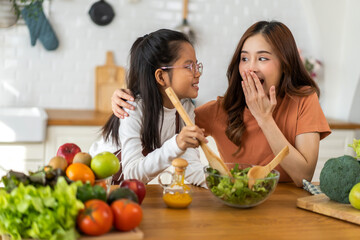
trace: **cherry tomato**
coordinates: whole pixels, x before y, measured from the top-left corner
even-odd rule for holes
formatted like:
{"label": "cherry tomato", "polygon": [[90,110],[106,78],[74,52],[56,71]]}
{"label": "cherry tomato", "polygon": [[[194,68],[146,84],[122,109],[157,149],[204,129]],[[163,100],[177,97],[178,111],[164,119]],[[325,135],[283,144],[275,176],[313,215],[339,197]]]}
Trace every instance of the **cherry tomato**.
{"label": "cherry tomato", "polygon": [[85,208],[78,213],[77,220],[77,224],[79,229],[84,233],[88,235],[96,236],[104,234],[111,230],[113,222],[113,213],[109,205],[103,201],[97,199],[93,199],[85,202]]}
{"label": "cherry tomato", "polygon": [[114,218],[114,225],[117,230],[126,231],[132,230],[133,229],[139,225],[142,219],[142,215],[143,215],[140,205],[128,199],[120,199],[115,201],[111,204],[111,208],[113,212]]}

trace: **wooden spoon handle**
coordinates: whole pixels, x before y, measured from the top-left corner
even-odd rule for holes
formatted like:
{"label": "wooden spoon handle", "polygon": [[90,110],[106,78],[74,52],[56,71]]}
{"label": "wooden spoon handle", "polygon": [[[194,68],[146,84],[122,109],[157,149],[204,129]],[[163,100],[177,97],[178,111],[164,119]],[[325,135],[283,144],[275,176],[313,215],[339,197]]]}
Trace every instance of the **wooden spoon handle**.
{"label": "wooden spoon handle", "polygon": [[171,87],[170,87],[165,90],[165,91],[181,117],[184,121],[187,126],[193,126],[194,124],[185,110],[182,105],[180,101],[175,93]]}
{"label": "wooden spoon handle", "polygon": [[186,20],[187,19],[188,11],[188,0],[183,0],[183,19]]}
{"label": "wooden spoon handle", "polygon": [[266,167],[268,168],[269,172],[273,169],[288,155],[289,151],[289,147],[287,146],[285,146],[276,156],[270,163],[268,163]]}
{"label": "wooden spoon handle", "polygon": [[[200,146],[201,146],[208,161],[210,166],[216,169],[221,173],[219,174],[231,176],[231,174],[229,170],[222,160],[218,157],[216,155],[207,145],[206,143],[200,142]],[[175,107],[181,117],[184,121],[187,126],[193,126],[194,124],[185,110],[177,96],[171,87],[168,87],[165,91],[171,101]]]}

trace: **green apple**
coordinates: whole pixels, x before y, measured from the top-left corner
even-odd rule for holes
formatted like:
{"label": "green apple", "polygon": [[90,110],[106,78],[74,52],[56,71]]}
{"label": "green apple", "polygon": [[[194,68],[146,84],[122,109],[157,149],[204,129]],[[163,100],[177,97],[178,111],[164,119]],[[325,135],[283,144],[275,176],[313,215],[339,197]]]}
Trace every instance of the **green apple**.
{"label": "green apple", "polygon": [[95,175],[97,179],[101,179],[109,177],[118,172],[120,168],[120,164],[118,158],[113,154],[109,152],[102,152],[93,157],[91,161],[91,168],[95,174]]}
{"label": "green apple", "polygon": [[358,183],[354,185],[351,190],[349,194],[349,200],[352,206],[355,208],[360,210],[360,183]]}

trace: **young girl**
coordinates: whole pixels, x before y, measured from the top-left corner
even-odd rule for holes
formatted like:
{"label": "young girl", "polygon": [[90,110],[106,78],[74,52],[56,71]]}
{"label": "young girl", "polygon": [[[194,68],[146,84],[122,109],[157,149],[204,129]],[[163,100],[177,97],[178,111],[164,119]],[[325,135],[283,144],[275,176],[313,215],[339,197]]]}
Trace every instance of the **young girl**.
{"label": "young girl", "polygon": [[[205,129],[205,134],[213,137],[217,145],[220,155],[225,162],[249,163],[259,165],[266,165],[285,145],[289,145],[289,154],[276,169],[280,171],[280,181],[285,182],[292,181],[298,186],[302,186],[302,178],[311,181],[317,161],[319,148],[319,141],[331,133],[330,129],[318,101],[319,89],[317,85],[310,77],[306,71],[300,59],[295,41],[290,31],[284,24],[274,21],[270,22],[261,21],[252,25],[243,35],[236,49],[228,68],[227,75],[229,86],[224,96],[200,106],[195,110],[196,116],[196,124],[200,127]],[[117,96],[129,98],[120,91],[116,91],[113,96],[113,105],[123,105]],[[115,108],[117,115],[123,115],[119,107]]]}
{"label": "young girl", "polygon": [[[114,152],[121,148],[122,171],[125,179],[135,178],[146,183],[170,166],[173,159],[179,157],[186,159],[189,164],[186,171],[186,180],[194,185],[205,186],[205,181],[203,171],[203,166],[200,161],[198,149],[199,141],[206,141],[202,130],[198,126],[187,127],[176,116],[176,110],[165,93],[165,88],[172,87],[190,116],[194,119],[194,107],[190,98],[197,98],[199,78],[202,72],[202,64],[197,62],[195,51],[188,39],[184,34],[170,30],[162,29],[137,39],[130,50],[130,65],[128,79],[128,86],[134,95],[136,100],[132,103],[136,110],[129,112],[131,117],[120,121],[114,114],[103,128],[103,139],[93,144],[90,150],[90,154],[94,155],[99,152],[106,151]],[[176,135],[176,126],[182,130]]]}

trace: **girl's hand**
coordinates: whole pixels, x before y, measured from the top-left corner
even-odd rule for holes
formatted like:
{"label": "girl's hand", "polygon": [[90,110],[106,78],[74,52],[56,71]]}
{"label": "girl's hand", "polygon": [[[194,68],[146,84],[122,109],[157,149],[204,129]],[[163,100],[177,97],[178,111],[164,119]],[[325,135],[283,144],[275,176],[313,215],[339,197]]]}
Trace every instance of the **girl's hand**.
{"label": "girl's hand", "polygon": [[259,123],[263,122],[272,117],[272,114],[277,104],[276,99],[275,86],[271,86],[269,90],[269,96],[266,95],[259,79],[255,73],[246,71],[242,73],[242,79],[243,77],[242,85],[247,105],[250,111],[257,121]]}
{"label": "girl's hand", "polygon": [[112,102],[111,101],[112,106],[112,110],[116,117],[123,119],[125,117],[130,116],[122,109],[125,108],[130,110],[134,110],[134,106],[133,106],[125,101],[134,101],[134,99],[132,95],[132,92],[128,89],[116,89],[111,98]]}
{"label": "girl's hand", "polygon": [[195,148],[199,146],[200,142],[204,142],[206,143],[208,142],[204,134],[204,129],[201,129],[197,126],[185,126],[181,131],[176,137],[176,142],[180,149],[184,151],[188,148]]}

